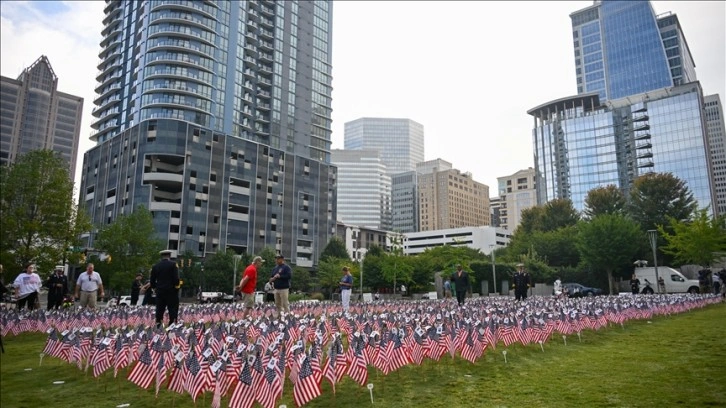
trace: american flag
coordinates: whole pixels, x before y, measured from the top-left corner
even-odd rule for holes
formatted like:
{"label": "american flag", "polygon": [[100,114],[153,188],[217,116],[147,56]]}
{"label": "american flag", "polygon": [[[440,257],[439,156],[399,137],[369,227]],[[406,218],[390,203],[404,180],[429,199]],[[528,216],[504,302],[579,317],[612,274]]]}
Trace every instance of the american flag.
{"label": "american flag", "polygon": [[366,384],[368,375],[367,366],[364,358],[362,352],[364,345],[362,340],[353,340],[348,349],[353,349],[353,355],[351,363],[348,369],[348,375],[357,383],[362,386]]}
{"label": "american flag", "polygon": [[471,363],[475,363],[478,356],[474,344],[473,334],[471,330],[467,330],[465,337],[464,343],[461,350],[461,357],[471,362]]}
{"label": "american flag", "polygon": [[155,387],[155,395],[157,398],[160,388],[161,384],[165,381],[166,377],[165,357],[162,353],[156,366],[156,373],[155,380],[156,378]]}
{"label": "american flag", "polygon": [[230,400],[229,407],[232,408],[251,408],[255,401],[256,394],[254,389],[252,376],[249,362],[245,361],[242,369],[239,375],[239,380]]}
{"label": "american flag", "polygon": [[279,370],[277,366],[277,359],[271,358],[266,366],[263,380],[258,390],[257,397],[258,402],[265,408],[274,408],[277,400],[282,393],[282,386],[281,384]]}
{"label": "american flag", "polygon": [[321,394],[321,390],[319,385],[315,378],[312,368],[310,360],[307,355],[303,355],[299,370],[298,379],[294,385],[293,394],[296,405],[300,407],[304,405]]}
{"label": "american flag", "polygon": [[184,388],[186,376],[187,376],[186,365],[181,361],[176,361],[174,364],[169,382],[167,388],[171,390],[180,394],[183,394],[185,390]]}
{"label": "american flag", "polygon": [[226,364],[224,360],[219,360],[219,364],[215,365],[218,367],[213,379],[214,384],[213,391],[212,408],[220,408],[221,404],[222,388],[222,384],[224,376],[224,372],[226,369]]}
{"label": "american flag", "polygon": [[155,368],[154,368],[150,351],[148,347],[144,347],[137,363],[129,375],[128,380],[144,389],[148,388],[154,379]]}
{"label": "american flag", "polygon": [[110,368],[111,363],[107,348],[107,345],[100,341],[93,355],[91,363],[93,366],[93,376],[96,377],[100,376],[103,372]]}
{"label": "american flag", "polygon": [[190,350],[190,353],[187,357],[186,362],[187,376],[185,388],[187,392],[191,395],[194,403],[199,394],[201,394],[205,384],[205,376],[201,371],[201,366],[194,350]]}
{"label": "american flag", "polygon": [[58,339],[58,334],[56,329],[52,329],[49,334],[46,344],[44,348],[43,353],[47,355],[57,357],[57,353],[60,347],[61,343]]}

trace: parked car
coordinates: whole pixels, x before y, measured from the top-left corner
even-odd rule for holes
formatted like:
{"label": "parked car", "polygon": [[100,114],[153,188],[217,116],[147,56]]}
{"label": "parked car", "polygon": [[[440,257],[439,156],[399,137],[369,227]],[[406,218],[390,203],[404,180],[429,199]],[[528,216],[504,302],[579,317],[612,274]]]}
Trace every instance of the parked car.
{"label": "parked car", "polygon": [[564,283],[562,286],[564,291],[565,289],[569,297],[575,297],[596,296],[604,294],[603,290],[598,288],[589,287],[576,283]]}
{"label": "parked car", "polygon": [[227,294],[223,292],[202,292],[198,297],[199,303],[234,303],[234,296]]}

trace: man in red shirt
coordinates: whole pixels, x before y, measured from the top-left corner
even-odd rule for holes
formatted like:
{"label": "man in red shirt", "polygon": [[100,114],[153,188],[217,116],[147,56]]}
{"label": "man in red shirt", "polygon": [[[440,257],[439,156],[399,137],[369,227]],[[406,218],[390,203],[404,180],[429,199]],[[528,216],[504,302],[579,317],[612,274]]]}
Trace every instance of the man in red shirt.
{"label": "man in red shirt", "polygon": [[256,256],[253,261],[245,270],[239,285],[239,289],[242,295],[242,301],[244,305],[244,311],[243,318],[245,318],[249,310],[253,308],[255,303],[255,293],[257,282],[257,268],[265,262],[260,256]]}

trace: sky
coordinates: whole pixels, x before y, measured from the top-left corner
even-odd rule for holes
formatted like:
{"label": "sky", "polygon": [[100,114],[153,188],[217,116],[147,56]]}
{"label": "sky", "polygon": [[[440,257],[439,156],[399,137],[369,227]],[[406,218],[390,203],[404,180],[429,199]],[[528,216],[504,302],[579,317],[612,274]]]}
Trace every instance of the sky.
{"label": "sky", "polygon": [[[531,135],[533,120],[526,111],[551,100],[577,94],[570,14],[590,5],[592,1],[533,2],[455,1],[437,2],[335,1],[333,5],[333,121],[332,149],[344,148],[344,123],[363,117],[409,118],[424,125],[426,161],[441,158],[463,172],[471,172],[474,180],[489,185],[491,197],[497,196],[497,179],[534,166]],[[79,187],[83,153],[95,145],[90,140],[95,81],[99,57],[104,2],[1,1],[0,10],[0,75],[14,78],[42,55],[47,55],[59,81],[59,91],[84,97],[84,109],[76,181]],[[696,64],[696,72],[705,94],[719,93],[723,102],[726,94],[726,1],[652,1],[656,14],[671,12],[677,14]]]}

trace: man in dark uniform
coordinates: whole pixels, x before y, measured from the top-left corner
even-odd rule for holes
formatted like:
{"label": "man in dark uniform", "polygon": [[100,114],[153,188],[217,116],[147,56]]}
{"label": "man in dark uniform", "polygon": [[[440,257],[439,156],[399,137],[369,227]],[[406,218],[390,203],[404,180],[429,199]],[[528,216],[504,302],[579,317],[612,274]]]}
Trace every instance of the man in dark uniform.
{"label": "man in dark uniform", "polygon": [[169,324],[176,323],[179,303],[178,291],[179,283],[179,273],[177,265],[170,259],[172,251],[168,250],[164,250],[159,253],[163,259],[152,267],[150,281],[150,287],[156,291],[156,311],[155,315],[157,328],[162,325],[165,309],[168,309],[169,317]]}
{"label": "man in dark uniform", "polygon": [[462,266],[459,264],[456,265],[457,270],[451,275],[450,281],[454,283],[454,285],[456,292],[457,301],[460,306],[463,306],[467,291],[469,290],[470,284],[469,276],[467,272],[462,270]]}
{"label": "man in dark uniform", "polygon": [[68,279],[64,274],[63,267],[56,267],[54,273],[49,277],[45,283],[45,285],[48,289],[48,295],[47,310],[58,309],[62,307],[64,297],[68,292]]}
{"label": "man in dark uniform", "polygon": [[515,288],[515,296],[516,300],[523,300],[527,298],[527,294],[528,290],[531,285],[530,275],[524,270],[524,264],[520,263],[517,264],[518,270],[515,274],[513,279]]}
{"label": "man in dark uniform", "polygon": [[136,306],[139,298],[140,292],[142,286],[142,281],[143,273],[139,271],[136,275],[135,279],[132,283],[131,290],[131,301],[130,301],[132,306]]}

